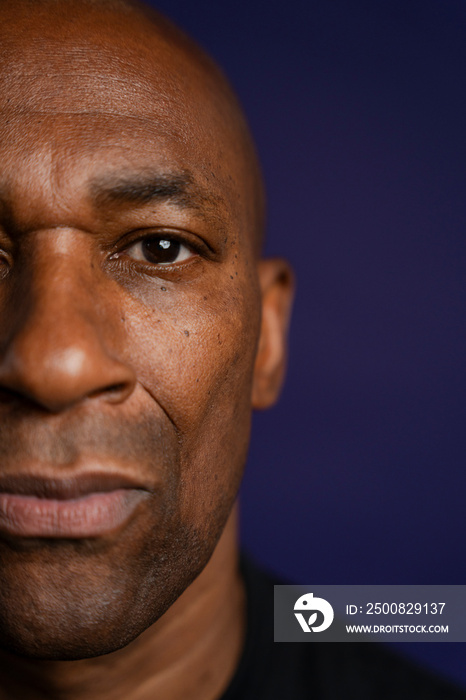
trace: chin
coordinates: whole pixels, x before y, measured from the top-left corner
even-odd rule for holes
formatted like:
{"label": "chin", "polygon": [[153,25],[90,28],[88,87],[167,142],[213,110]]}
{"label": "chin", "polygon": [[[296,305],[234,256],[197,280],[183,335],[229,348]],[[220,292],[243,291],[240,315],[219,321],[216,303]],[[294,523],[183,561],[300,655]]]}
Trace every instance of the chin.
{"label": "chin", "polygon": [[86,636],[79,634],[74,636],[70,629],[64,639],[62,632],[53,637],[53,630],[48,630],[33,640],[21,638],[21,635],[11,635],[3,636],[3,629],[0,638],[0,649],[5,652],[25,658],[44,661],[73,661],[93,658],[112,653],[125,647],[133,641],[133,637],[129,636],[123,637],[119,636],[115,639],[103,638],[101,634],[95,635],[88,629]]}
{"label": "chin", "polygon": [[[162,586],[153,589],[151,599],[145,601],[138,595],[133,596],[119,590],[94,591],[90,597],[87,591],[67,589],[66,593],[43,589],[33,602],[31,594],[26,605],[23,596],[17,595],[13,604],[6,604],[2,595],[0,599],[0,649],[24,657],[46,660],[75,660],[96,657],[114,652],[128,645],[162,616],[178,596],[178,591],[173,590],[169,595]],[[181,594],[185,586],[185,581],[178,583]]]}
{"label": "chin", "polygon": [[[14,605],[7,608],[4,604],[0,604],[0,647],[5,651],[25,657],[46,660],[74,660],[95,657],[113,652],[127,645],[140,634],[151,621],[145,616],[138,614],[136,610],[128,611],[128,606],[115,595],[113,602],[108,595],[104,601],[96,595],[92,598],[86,600],[85,595],[79,596],[79,591],[69,591],[59,596],[43,589],[40,595],[40,600],[27,608],[21,607],[21,600],[17,597]],[[153,610],[151,617],[157,619],[157,611]]]}
{"label": "chin", "polygon": [[32,659],[51,660],[74,660],[97,657],[114,652],[128,645],[153,624],[157,622],[204,568],[215,546],[215,542],[211,542],[192,531],[177,527],[177,538],[167,537],[164,544],[144,537],[144,545],[123,553],[118,547],[113,550],[91,551],[85,546],[67,545],[40,547],[25,551],[14,551],[0,547],[0,648],[7,652]]}

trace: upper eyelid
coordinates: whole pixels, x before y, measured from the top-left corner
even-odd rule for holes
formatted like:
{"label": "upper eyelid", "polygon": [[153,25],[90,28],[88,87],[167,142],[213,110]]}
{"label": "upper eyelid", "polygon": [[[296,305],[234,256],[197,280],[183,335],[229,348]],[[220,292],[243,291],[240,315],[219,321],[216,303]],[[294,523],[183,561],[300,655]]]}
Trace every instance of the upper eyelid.
{"label": "upper eyelid", "polygon": [[146,229],[130,231],[119,238],[113,245],[115,252],[123,251],[129,247],[145,240],[153,238],[165,239],[169,240],[172,239],[200,254],[203,252],[213,251],[210,245],[205,241],[197,237],[193,241],[194,235],[177,229],[173,230],[166,228],[162,228],[161,230],[153,229]]}

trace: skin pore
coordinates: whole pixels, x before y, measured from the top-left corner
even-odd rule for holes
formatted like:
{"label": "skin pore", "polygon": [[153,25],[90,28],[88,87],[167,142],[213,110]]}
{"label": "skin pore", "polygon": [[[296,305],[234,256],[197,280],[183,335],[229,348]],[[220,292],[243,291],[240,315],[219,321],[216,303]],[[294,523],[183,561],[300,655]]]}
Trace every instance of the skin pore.
{"label": "skin pore", "polygon": [[[244,635],[244,594],[237,568],[236,497],[247,452],[252,408],[265,408],[275,401],[283,377],[285,339],[291,298],[291,274],[283,260],[259,260],[263,213],[262,188],[253,146],[237,103],[219,70],[188,39],[158,15],[133,3],[72,0],[1,0],[0,11],[0,403],[0,698],[194,699],[213,700],[226,688],[237,664]],[[101,521],[88,510],[80,518],[66,500],[97,492],[113,492],[113,519]],[[32,513],[16,505],[10,493],[35,498]],[[62,500],[62,506],[37,513],[45,502]]]}

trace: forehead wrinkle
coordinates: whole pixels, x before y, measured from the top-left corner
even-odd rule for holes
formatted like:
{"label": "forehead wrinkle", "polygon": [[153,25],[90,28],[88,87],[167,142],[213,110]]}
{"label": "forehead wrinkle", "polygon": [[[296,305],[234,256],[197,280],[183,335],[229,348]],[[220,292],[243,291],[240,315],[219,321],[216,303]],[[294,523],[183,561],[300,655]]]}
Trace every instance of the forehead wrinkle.
{"label": "forehead wrinkle", "polygon": [[[23,79],[14,85],[8,85],[8,81],[2,80],[0,95],[0,112],[8,116],[33,114],[78,116],[82,114],[94,115],[124,116],[128,118],[142,119],[153,117],[166,120],[167,116],[175,111],[181,116],[181,112],[174,101],[173,96],[167,95],[157,86],[133,83],[129,86],[128,81],[103,79],[98,82],[94,80],[78,80],[73,76],[67,81],[62,74],[56,81],[50,80],[48,85],[44,85],[44,79],[33,81]],[[184,118],[183,128],[189,128],[189,122]]]}

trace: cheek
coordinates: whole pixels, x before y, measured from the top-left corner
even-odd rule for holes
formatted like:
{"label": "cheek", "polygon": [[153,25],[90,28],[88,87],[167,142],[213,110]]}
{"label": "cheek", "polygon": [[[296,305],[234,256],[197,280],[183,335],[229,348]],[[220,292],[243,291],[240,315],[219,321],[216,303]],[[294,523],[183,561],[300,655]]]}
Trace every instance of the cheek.
{"label": "cheek", "polygon": [[161,406],[173,422],[178,436],[182,469],[181,488],[182,508],[193,516],[195,510],[229,509],[235,497],[245,461],[249,437],[252,374],[260,322],[259,304],[254,294],[244,295],[236,283],[220,292],[196,294],[167,290],[163,308],[138,307],[138,313],[127,313],[127,329],[133,363],[140,383],[151,399]]}

